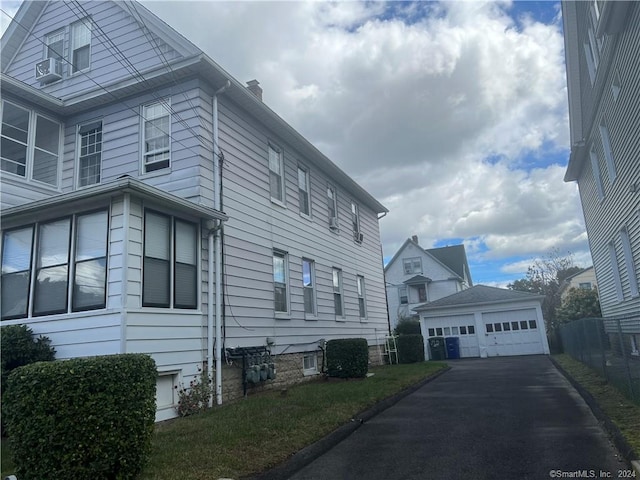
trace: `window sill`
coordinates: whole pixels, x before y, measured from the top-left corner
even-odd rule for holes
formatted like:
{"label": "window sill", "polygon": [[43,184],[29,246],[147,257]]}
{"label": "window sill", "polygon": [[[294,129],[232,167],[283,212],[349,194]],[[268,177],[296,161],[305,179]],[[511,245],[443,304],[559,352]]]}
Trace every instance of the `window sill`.
{"label": "window sill", "polygon": [[316,321],[318,320],[318,316],[313,314],[305,314],[304,319],[307,321]]}
{"label": "window sill", "polygon": [[335,320],[337,322],[345,323],[346,321],[346,317],[336,317]]}
{"label": "window sill", "polygon": [[302,212],[299,212],[300,217],[310,222],[314,221],[310,214],[306,214]]}
{"label": "window sill", "polygon": [[320,373],[316,370],[318,369],[313,369],[315,370],[304,370],[303,372],[303,376],[307,377],[308,376],[320,375],[318,374]]}
{"label": "window sill", "polygon": [[291,320],[291,317],[289,313],[275,313],[274,318],[277,320]]}
{"label": "window sill", "polygon": [[282,201],[272,197],[271,196],[270,200],[272,204],[281,208],[285,209],[287,208],[285,203]]}

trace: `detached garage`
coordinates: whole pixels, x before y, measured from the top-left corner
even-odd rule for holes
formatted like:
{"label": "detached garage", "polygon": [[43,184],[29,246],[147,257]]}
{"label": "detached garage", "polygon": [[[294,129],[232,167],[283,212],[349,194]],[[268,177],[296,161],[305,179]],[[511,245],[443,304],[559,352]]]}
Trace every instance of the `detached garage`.
{"label": "detached garage", "polygon": [[430,358],[428,339],[433,337],[458,338],[460,357],[487,357],[542,354],[550,354],[541,307],[543,296],[517,291],[478,285],[457,293],[420,306],[414,309],[419,314],[422,333],[425,339],[426,358]]}

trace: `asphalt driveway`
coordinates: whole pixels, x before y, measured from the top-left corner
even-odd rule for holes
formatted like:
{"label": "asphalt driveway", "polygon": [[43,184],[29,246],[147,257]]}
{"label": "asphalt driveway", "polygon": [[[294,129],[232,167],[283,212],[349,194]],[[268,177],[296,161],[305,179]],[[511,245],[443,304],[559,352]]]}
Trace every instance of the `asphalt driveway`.
{"label": "asphalt driveway", "polygon": [[524,479],[581,478],[574,472],[579,471],[592,478],[618,478],[618,471],[629,468],[623,461],[619,461],[617,452],[580,396],[545,356],[461,360],[452,362],[452,369],[368,421],[343,441],[294,475],[291,479],[368,479],[447,479]]}

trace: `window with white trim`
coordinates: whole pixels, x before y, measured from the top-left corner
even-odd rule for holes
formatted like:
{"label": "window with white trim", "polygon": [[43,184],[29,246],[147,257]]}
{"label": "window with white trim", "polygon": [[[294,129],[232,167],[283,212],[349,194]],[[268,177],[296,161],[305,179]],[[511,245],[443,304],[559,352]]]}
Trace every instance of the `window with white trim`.
{"label": "window with white trim", "polygon": [[332,283],[333,287],[334,307],[335,317],[344,317],[343,293],[342,270],[337,268],[332,268]]}
{"label": "window with white trim", "polygon": [[271,199],[277,202],[284,203],[284,164],[282,152],[281,150],[276,148],[270,144],[268,148],[269,168],[270,175],[269,179],[270,183],[270,191]]}
{"label": "window with white trim", "polygon": [[408,295],[407,286],[401,286],[398,288],[399,296],[399,300],[401,305],[405,305],[408,304]]}
{"label": "window with white trim", "polygon": [[593,144],[590,150],[590,158],[592,173],[598,194],[599,200],[604,200],[604,192],[602,180],[599,163],[599,157]]}
{"label": "window with white trim", "polygon": [[305,314],[315,315],[315,272],[315,268],[314,261],[304,258],[302,260],[302,274],[303,290],[304,308]]}
{"label": "window with white trim", "polygon": [[78,133],[79,152],[78,161],[78,186],[81,187],[100,183],[101,175],[102,130],[102,122],[98,121],[80,126]]}
{"label": "window with white trim", "polygon": [[174,308],[185,309],[196,309],[199,290],[197,281],[198,273],[197,265],[198,253],[198,228],[196,224],[150,210],[145,210],[144,237],[143,284],[143,295],[142,302],[144,307]]}
{"label": "window with white trim", "polygon": [[366,318],[367,314],[366,309],[365,280],[364,277],[358,274],[357,279],[357,288],[359,311],[359,317],[362,319]]}
{"label": "window with white trim", "polygon": [[298,175],[299,208],[301,214],[308,216],[310,215],[310,190],[309,171],[299,166],[297,171]]}
{"label": "window with white trim", "polygon": [[616,170],[614,157],[613,152],[611,145],[609,131],[603,118],[599,126],[606,164],[607,168],[608,176],[610,183],[613,183],[616,177]]}
{"label": "window with white trim", "polygon": [[52,186],[58,186],[58,176],[60,152],[61,125],[57,122],[32,111],[7,101],[2,101],[2,119],[0,157],[0,169],[4,172],[14,174],[29,179],[45,183]]}
{"label": "window with white trim", "polygon": [[403,259],[403,269],[405,274],[422,274],[422,263],[420,257],[415,257],[413,258],[407,258]]}
{"label": "window with white trim", "polygon": [[360,242],[360,220],[359,207],[356,203],[352,201],[351,204],[352,227],[353,229],[354,238],[356,242]]}
{"label": "window with white trim", "polygon": [[338,227],[338,216],[337,195],[336,190],[334,186],[329,184],[327,187],[327,194],[328,216],[329,224],[330,228],[336,230]]}
{"label": "window with white trim", "polygon": [[274,293],[274,309],[277,315],[278,314],[288,313],[288,288],[287,259],[287,253],[275,250],[273,253],[273,271]]}
{"label": "window with white trim", "polygon": [[104,308],[106,303],[108,216],[107,209],[94,212],[85,213],[6,231],[3,234],[2,258],[1,311],[3,320],[72,312]]}
{"label": "window with white trim", "polygon": [[622,301],[624,299],[619,268],[616,251],[613,242],[609,242],[608,246],[611,268],[614,284],[616,295],[618,301]]}
{"label": "window with white trim", "polygon": [[71,43],[70,47],[71,51],[70,58],[72,65],[72,73],[74,73],[88,69],[90,65],[91,28],[91,21],[89,18],[85,18],[71,25]]}
{"label": "window with white trim", "polygon": [[167,99],[153,104],[143,106],[143,171],[146,173],[170,167],[170,125],[171,121],[170,110],[170,106]]}
{"label": "window with white trim", "polygon": [[59,30],[45,36],[45,43],[46,47],[45,52],[45,59],[52,58],[61,61],[64,56],[64,30]]}
{"label": "window with white trim", "polygon": [[312,375],[318,373],[317,366],[317,355],[314,353],[307,353],[303,355],[303,375]]}
{"label": "window with white trim", "polygon": [[626,227],[623,227],[620,232],[621,241],[622,245],[628,281],[629,283],[631,296],[634,297],[639,295],[638,283],[636,270],[633,259],[629,235]]}

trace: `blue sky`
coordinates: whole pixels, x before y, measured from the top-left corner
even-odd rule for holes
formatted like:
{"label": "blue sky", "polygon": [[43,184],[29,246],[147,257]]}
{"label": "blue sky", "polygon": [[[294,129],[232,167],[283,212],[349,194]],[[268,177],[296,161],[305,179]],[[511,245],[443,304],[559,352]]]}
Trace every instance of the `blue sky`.
{"label": "blue sky", "polygon": [[[577,185],[562,182],[569,152],[567,100],[562,31],[558,2],[301,2],[146,1],[142,4],[184,35],[240,81],[260,80],[264,102],[320,149],[391,211],[380,223],[384,257],[390,259],[407,238],[417,234],[424,248],[464,243],[474,283],[502,286],[526,274],[527,266],[553,249],[573,253],[577,265],[591,265]],[[4,1],[1,9],[11,14],[18,3]]]}

